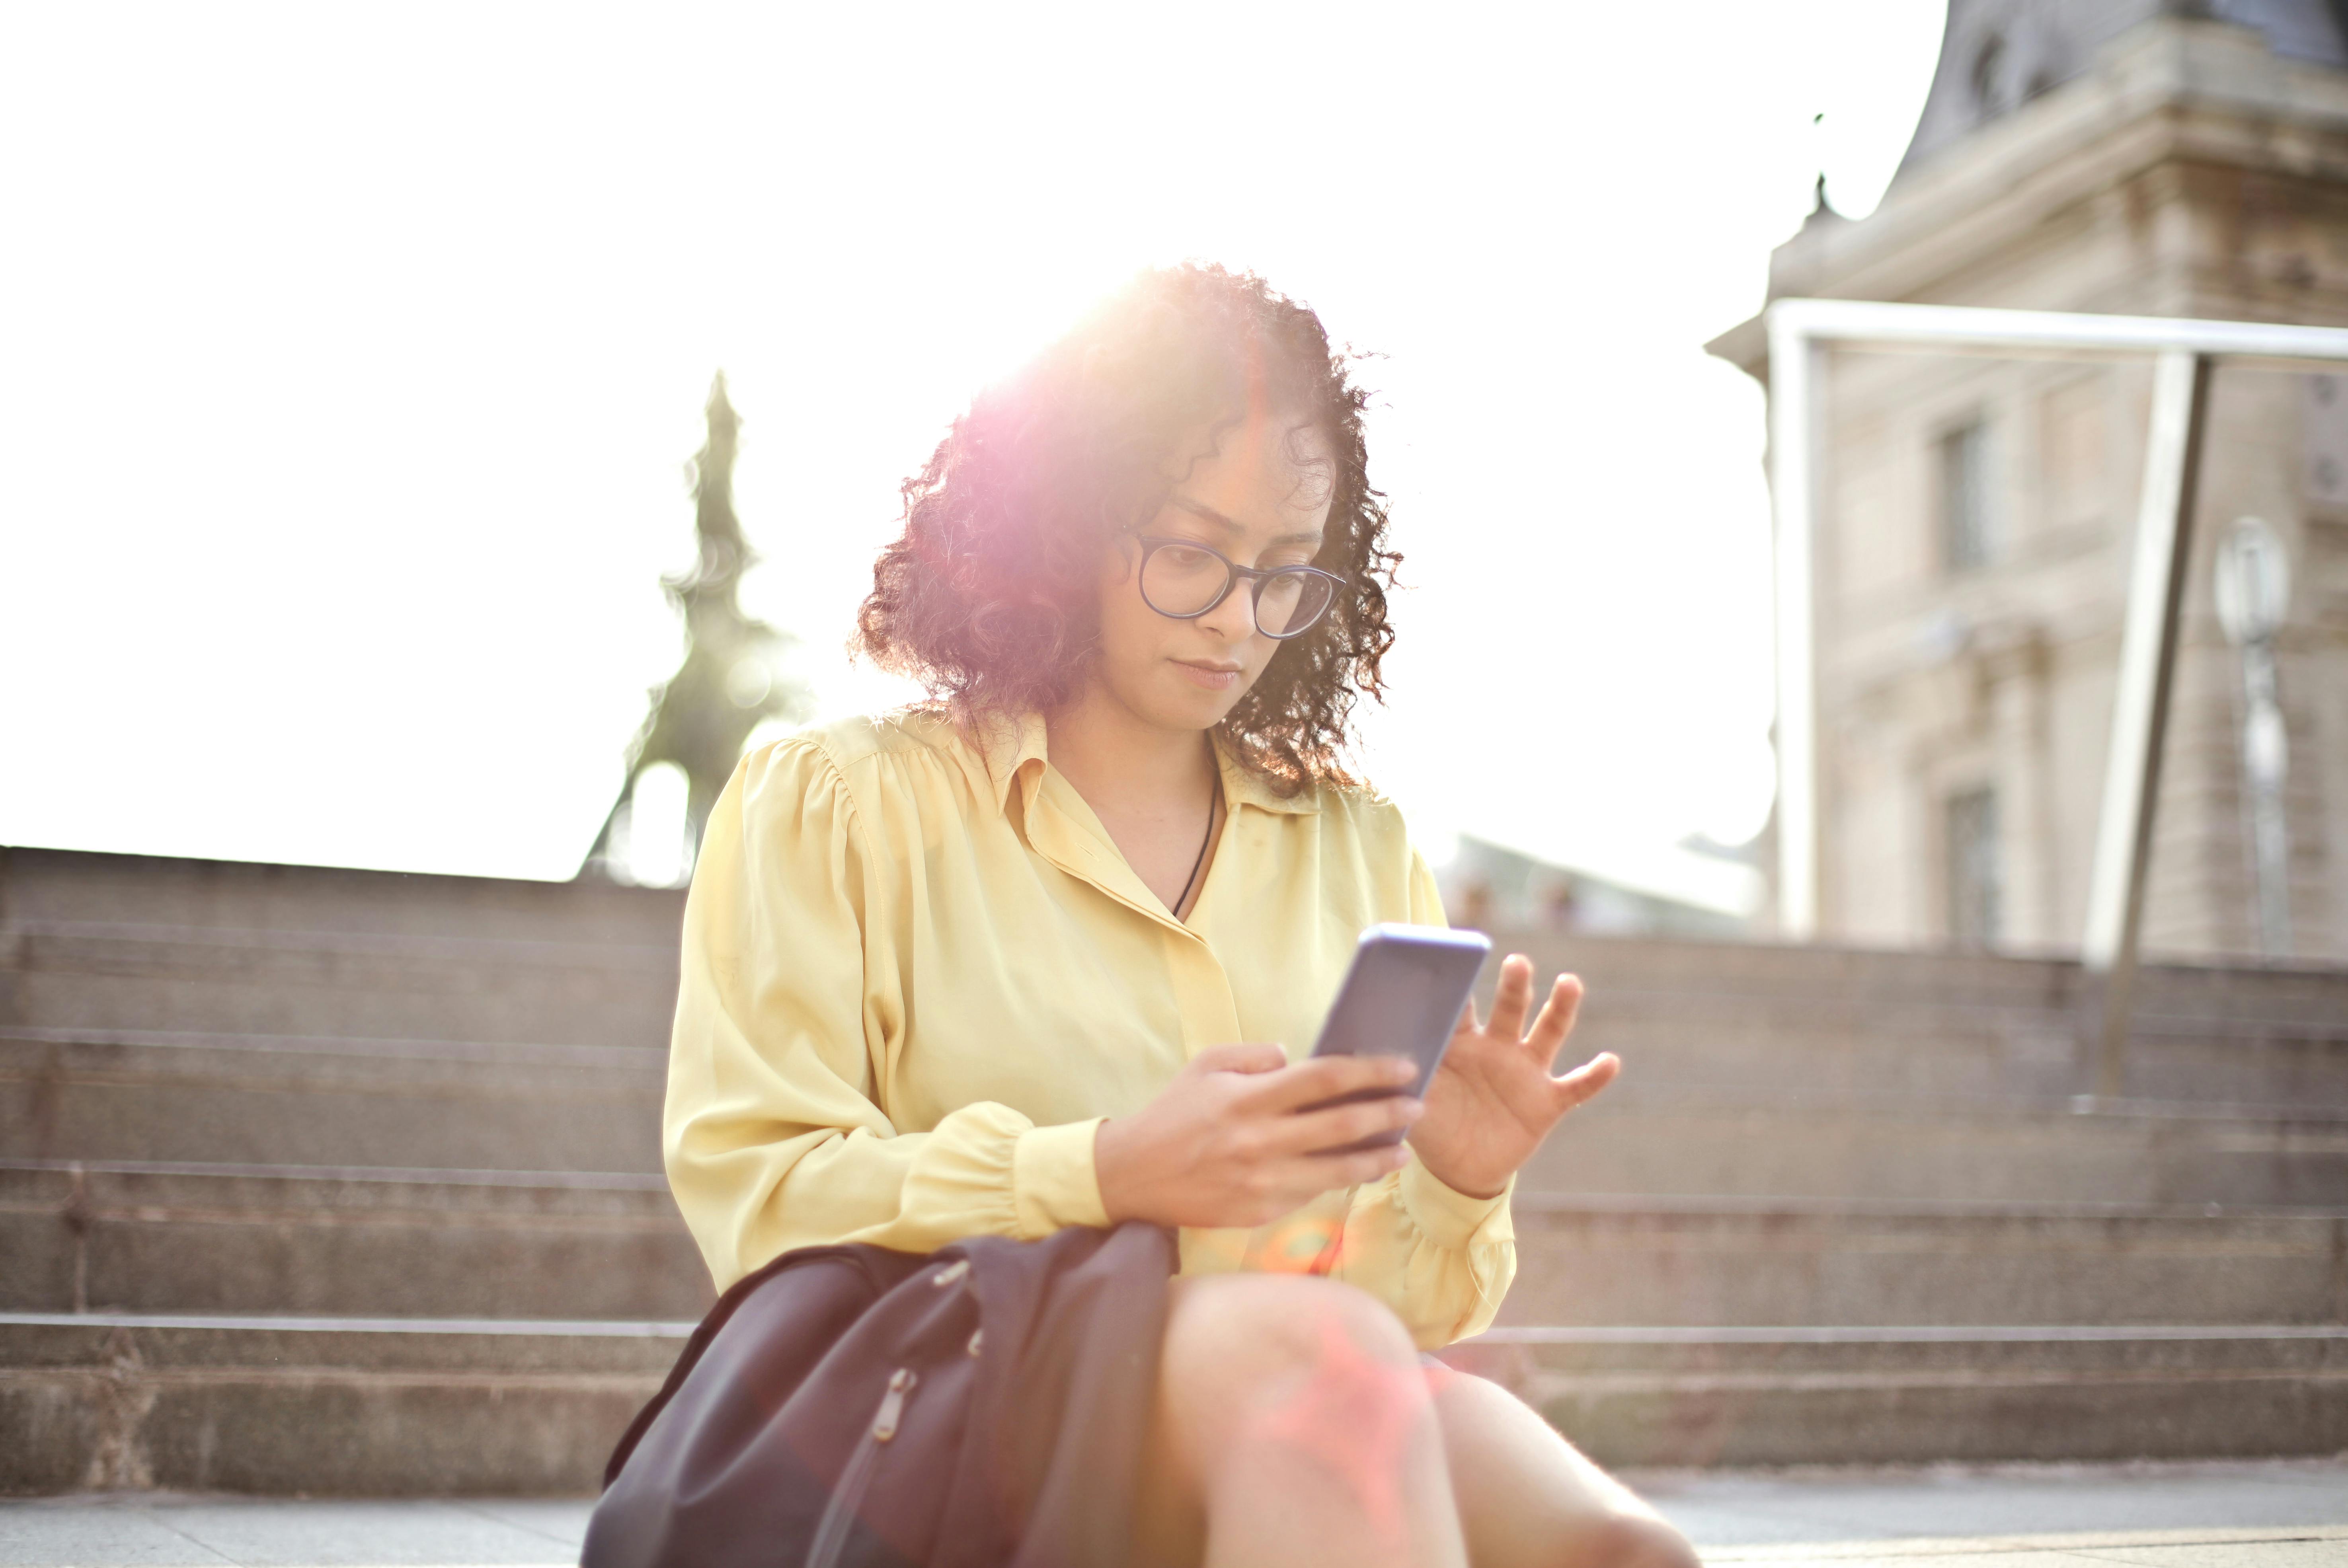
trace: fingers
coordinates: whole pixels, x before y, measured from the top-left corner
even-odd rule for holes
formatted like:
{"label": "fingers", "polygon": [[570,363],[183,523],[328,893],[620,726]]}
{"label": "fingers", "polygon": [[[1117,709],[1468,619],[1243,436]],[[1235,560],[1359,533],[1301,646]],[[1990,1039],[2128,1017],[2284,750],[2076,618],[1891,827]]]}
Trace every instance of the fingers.
{"label": "fingers", "polygon": [[1251,1112],[1282,1113],[1342,1095],[1365,1091],[1391,1091],[1414,1083],[1417,1074],[1416,1065],[1405,1059],[1387,1056],[1361,1057],[1332,1056],[1308,1059],[1248,1086],[1245,1108]]}
{"label": "fingers", "polygon": [[1552,1101],[1560,1115],[1592,1099],[1618,1077],[1622,1068],[1621,1060],[1612,1052],[1601,1052],[1570,1073],[1550,1080]]}
{"label": "fingers", "polygon": [[1318,1191],[1325,1191],[1374,1182],[1407,1164],[1411,1157],[1406,1146],[1395,1144],[1353,1153],[1309,1157],[1307,1163],[1313,1179],[1319,1184]]}
{"label": "fingers", "polygon": [[1270,1134],[1268,1146],[1280,1153],[1309,1155],[1344,1146],[1375,1135],[1407,1130],[1424,1115],[1424,1102],[1397,1094],[1381,1098],[1290,1114],[1279,1118]]}
{"label": "fingers", "polygon": [[1397,1143],[1351,1153],[1299,1155],[1281,1162],[1276,1167],[1272,1184],[1289,1196],[1283,1211],[1311,1201],[1323,1193],[1375,1182],[1409,1163],[1411,1156],[1406,1146]]}
{"label": "fingers", "polygon": [[1529,957],[1514,953],[1503,960],[1487,1032],[1503,1041],[1519,1040],[1529,1044],[1546,1064],[1553,1059],[1573,1024],[1584,991],[1579,978],[1561,973],[1553,983],[1529,1030],[1526,1022],[1532,1007],[1534,968]]}
{"label": "fingers", "polygon": [[1201,1051],[1186,1064],[1185,1071],[1193,1073],[1225,1071],[1255,1074],[1275,1071],[1288,1065],[1285,1052],[1279,1045],[1267,1043],[1240,1043],[1213,1047]]}
{"label": "fingers", "polygon": [[1491,1014],[1487,1031],[1510,1040],[1521,1039],[1531,1001],[1533,968],[1530,958],[1521,954],[1511,954],[1502,961]]}
{"label": "fingers", "polygon": [[1554,981],[1550,992],[1532,1027],[1528,1042],[1545,1067],[1552,1062],[1573,1026],[1584,991],[1578,977],[1561,973]]}

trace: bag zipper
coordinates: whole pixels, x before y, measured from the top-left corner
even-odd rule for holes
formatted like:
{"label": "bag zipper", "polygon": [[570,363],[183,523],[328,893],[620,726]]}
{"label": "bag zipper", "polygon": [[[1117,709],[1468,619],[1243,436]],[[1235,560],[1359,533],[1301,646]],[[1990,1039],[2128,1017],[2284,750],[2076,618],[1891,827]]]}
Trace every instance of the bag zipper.
{"label": "bag zipper", "polygon": [[835,1568],[858,1508],[870,1484],[880,1450],[897,1434],[906,1397],[919,1378],[910,1368],[901,1368],[892,1372],[870,1427],[862,1435],[826,1506],[805,1559],[806,1568]]}

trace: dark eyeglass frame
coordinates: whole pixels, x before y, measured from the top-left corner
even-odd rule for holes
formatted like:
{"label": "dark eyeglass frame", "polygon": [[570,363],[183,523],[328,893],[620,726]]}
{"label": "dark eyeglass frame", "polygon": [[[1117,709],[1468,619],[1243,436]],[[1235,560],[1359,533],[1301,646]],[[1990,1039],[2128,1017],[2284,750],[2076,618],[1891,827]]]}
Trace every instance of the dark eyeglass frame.
{"label": "dark eyeglass frame", "polygon": [[[1147,605],[1155,612],[1171,619],[1193,620],[1208,615],[1221,604],[1242,580],[1251,584],[1251,613],[1259,633],[1283,641],[1306,633],[1326,618],[1348,581],[1344,576],[1303,564],[1270,569],[1241,568],[1210,546],[1195,539],[1178,537],[1134,535],[1142,551],[1135,569],[1137,588]],[[1201,551],[1222,564],[1226,573],[1225,584],[1200,609],[1187,612],[1168,611],[1150,600],[1145,586],[1147,567],[1151,557],[1161,548],[1176,547]],[[1272,579],[1290,576],[1324,579],[1331,585],[1330,600],[1304,625],[1283,633],[1265,630],[1259,616],[1262,584]]]}

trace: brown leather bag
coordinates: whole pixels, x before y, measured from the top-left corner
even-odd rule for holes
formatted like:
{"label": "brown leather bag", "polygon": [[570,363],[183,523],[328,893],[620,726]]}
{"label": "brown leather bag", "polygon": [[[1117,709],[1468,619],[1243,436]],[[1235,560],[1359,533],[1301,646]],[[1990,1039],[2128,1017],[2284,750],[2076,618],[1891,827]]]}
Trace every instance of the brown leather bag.
{"label": "brown leather bag", "polygon": [[582,1551],[581,1568],[1096,1568],[1128,1559],[1133,1503],[1154,1391],[1175,1247],[1160,1228],[1131,1223],[1112,1231],[1070,1229],[1036,1243],[976,1237],[924,1256],[854,1245],[791,1252],[729,1289],[697,1328],[661,1391],[635,1419],[613,1454]]}

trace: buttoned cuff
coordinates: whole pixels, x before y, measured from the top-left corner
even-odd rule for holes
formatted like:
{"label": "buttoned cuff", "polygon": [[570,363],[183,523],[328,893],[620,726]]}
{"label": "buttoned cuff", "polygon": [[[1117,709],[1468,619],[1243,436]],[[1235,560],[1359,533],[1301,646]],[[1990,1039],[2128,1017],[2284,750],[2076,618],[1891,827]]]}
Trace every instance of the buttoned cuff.
{"label": "buttoned cuff", "polygon": [[1018,1135],[1013,1153],[1013,1196],[1017,1234],[1023,1239],[1038,1239],[1071,1225],[1106,1228],[1110,1225],[1099,1194],[1094,1152],[1097,1131],[1106,1117],[1065,1124],[1031,1128]]}
{"label": "buttoned cuff", "polygon": [[1516,1183],[1513,1174],[1501,1194],[1488,1198],[1469,1197],[1435,1178],[1415,1156],[1400,1173],[1397,1194],[1404,1212],[1437,1246],[1452,1250],[1464,1249],[1472,1239],[1489,1243],[1513,1240],[1513,1226],[1508,1205]]}

